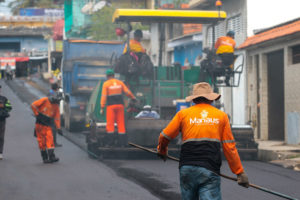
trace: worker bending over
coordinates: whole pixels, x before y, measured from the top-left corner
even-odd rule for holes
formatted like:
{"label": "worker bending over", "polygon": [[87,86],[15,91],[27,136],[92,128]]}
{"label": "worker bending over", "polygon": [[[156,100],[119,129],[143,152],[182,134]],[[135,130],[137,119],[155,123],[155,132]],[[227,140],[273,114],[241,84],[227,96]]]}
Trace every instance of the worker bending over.
{"label": "worker bending over", "polygon": [[53,123],[55,124],[58,134],[62,135],[62,132],[60,124],[60,117],[59,104],[62,97],[58,94],[49,97],[45,97],[33,102],[31,106],[33,112],[36,117],[36,121],[35,130],[42,158],[44,163],[51,163],[59,161],[59,158],[56,157],[54,153],[54,147],[55,149],[52,132],[52,127]]}
{"label": "worker bending over", "polygon": [[118,144],[121,146],[127,146],[127,136],[125,127],[123,97],[123,93],[130,98],[135,100],[136,98],[123,82],[114,78],[114,72],[111,68],[106,71],[107,81],[105,81],[102,88],[101,103],[101,107],[100,114],[103,114],[105,105],[107,104],[106,117],[107,145],[113,145],[114,139],[113,135],[114,133],[114,124],[116,120],[118,128]]}
{"label": "worker bending over", "polygon": [[202,82],[193,85],[193,92],[191,96],[186,97],[186,101],[192,101],[196,104],[189,108],[179,111],[164,130],[160,134],[159,139],[159,143],[157,148],[159,156],[165,160],[167,155],[169,141],[177,137],[180,131],[182,142],[179,166],[181,194],[183,200],[194,200],[198,199],[205,200],[221,200],[220,178],[219,174],[222,160],[221,155],[221,145],[229,165],[232,172],[237,175],[238,183],[245,187],[249,187],[248,177],[245,173],[239,157],[231,130],[229,120],[226,114],[222,111],[212,106],[211,103],[215,100],[219,99],[221,95],[214,93],[208,83]]}

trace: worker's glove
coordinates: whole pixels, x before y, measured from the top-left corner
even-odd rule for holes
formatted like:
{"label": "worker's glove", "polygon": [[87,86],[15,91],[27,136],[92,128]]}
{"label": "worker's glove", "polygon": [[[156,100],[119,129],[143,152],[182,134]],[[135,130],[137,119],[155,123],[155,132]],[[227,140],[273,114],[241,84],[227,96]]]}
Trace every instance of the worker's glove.
{"label": "worker's glove", "polygon": [[61,129],[57,129],[57,133],[62,136],[63,136],[63,131]]}
{"label": "worker's glove", "polygon": [[157,150],[157,156],[163,160],[164,161],[166,161],[167,157],[168,147],[167,147],[163,149],[162,150],[160,145],[158,145]]}
{"label": "worker's glove", "polygon": [[248,188],[249,186],[248,176],[243,172],[244,173],[241,173],[237,175],[237,180],[238,184],[244,187]]}
{"label": "worker's glove", "polygon": [[162,154],[158,152],[157,151],[157,156],[163,160],[164,161],[168,160],[167,159],[167,155],[166,154]]}
{"label": "worker's glove", "polygon": [[100,112],[101,116],[104,112],[104,111],[101,107]]}

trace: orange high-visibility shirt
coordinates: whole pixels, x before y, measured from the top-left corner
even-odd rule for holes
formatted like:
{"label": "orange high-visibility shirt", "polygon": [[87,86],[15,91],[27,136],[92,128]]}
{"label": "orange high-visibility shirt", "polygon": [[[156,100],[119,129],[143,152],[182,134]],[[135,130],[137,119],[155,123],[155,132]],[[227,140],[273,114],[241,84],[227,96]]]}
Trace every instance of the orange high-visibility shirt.
{"label": "orange high-visibility shirt", "polygon": [[123,104],[123,99],[122,94],[125,93],[125,95],[133,99],[135,98],[133,94],[131,92],[123,82],[114,78],[113,78],[104,82],[102,89],[101,100],[101,108],[104,108],[106,103],[109,105],[122,104]]}
{"label": "orange high-visibility shirt", "polygon": [[[146,52],[145,49],[144,49],[139,41],[132,39],[131,39],[129,43],[130,51],[137,53],[142,52],[140,53],[144,53]],[[127,42],[123,51],[123,53],[124,55],[127,51]]]}
{"label": "orange high-visibility shirt", "polygon": [[61,129],[59,105],[57,104],[53,104],[50,102],[48,97],[45,97],[33,102],[31,105],[31,107],[35,116],[36,116],[40,113],[54,119],[55,124],[57,129]]}
{"label": "orange high-visibility shirt", "polygon": [[219,38],[218,38],[217,42],[215,44],[216,54],[228,53],[232,53],[234,52],[235,44],[236,46],[235,40],[228,36],[223,36]]}
{"label": "orange high-visibility shirt", "polygon": [[[180,131],[181,133],[182,143],[187,144],[190,142],[210,142],[215,144],[218,143],[222,144],[223,150],[226,158],[233,173],[238,174],[242,173],[244,171],[241,163],[239,155],[236,148],[234,138],[232,134],[228,117],[224,112],[208,104],[197,104],[189,108],[179,111],[164,130],[161,133],[159,139],[159,145],[158,150],[164,152],[168,144],[165,139],[171,140],[177,137]],[[213,149],[208,151],[211,152],[215,150]]]}

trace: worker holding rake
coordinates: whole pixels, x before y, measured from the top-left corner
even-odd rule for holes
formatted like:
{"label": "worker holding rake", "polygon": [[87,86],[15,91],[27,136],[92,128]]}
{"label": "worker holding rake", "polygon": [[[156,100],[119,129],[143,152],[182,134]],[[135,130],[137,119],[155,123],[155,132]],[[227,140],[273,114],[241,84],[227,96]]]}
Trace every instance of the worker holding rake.
{"label": "worker holding rake", "polygon": [[234,139],[232,134],[228,117],[224,112],[212,106],[212,102],[219,99],[221,95],[214,93],[208,83],[203,82],[193,85],[193,92],[191,96],[186,97],[186,101],[192,101],[196,104],[189,108],[179,111],[164,130],[161,133],[159,137],[159,143],[157,148],[159,156],[165,160],[167,156],[169,142],[176,137],[181,132],[182,143],[179,163],[180,181],[182,200],[194,200],[198,199],[205,200],[218,200],[222,199],[220,185],[220,169],[222,160],[221,157],[221,145],[229,165],[232,172],[237,175],[237,180],[238,184],[245,187],[249,187],[248,177],[245,173],[236,148]]}

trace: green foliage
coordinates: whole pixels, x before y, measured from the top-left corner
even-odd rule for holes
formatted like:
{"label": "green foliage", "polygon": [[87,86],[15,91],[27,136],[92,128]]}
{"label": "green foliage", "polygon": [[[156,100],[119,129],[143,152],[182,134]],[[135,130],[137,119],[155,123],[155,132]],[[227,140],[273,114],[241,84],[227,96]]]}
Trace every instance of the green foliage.
{"label": "green foliage", "polygon": [[[105,6],[104,8],[100,10],[93,14],[92,15],[92,22],[89,29],[88,30],[88,37],[89,37],[95,40],[115,40],[119,39],[115,32],[115,28],[119,27],[125,29],[123,30],[127,30],[127,25],[126,23],[120,24],[116,24],[112,22],[112,17],[115,10],[115,8],[113,7]],[[141,23],[133,23],[132,26],[133,30],[139,29],[144,30],[149,30],[149,26],[140,24]],[[125,41],[127,39],[125,38],[120,38]]]}
{"label": "green foliage", "polygon": [[22,8],[60,8],[62,7],[58,5],[54,3],[53,4],[53,0],[16,0],[9,3],[9,7],[11,8],[12,12],[14,15],[18,15],[19,13],[19,9]]}
{"label": "green foliage", "polygon": [[112,20],[112,16],[115,9],[112,7],[105,6],[105,7],[98,11],[93,14],[92,15],[92,22],[91,26],[88,31],[88,36],[92,37],[92,39],[97,40],[115,40],[117,39],[117,35],[115,33],[115,28],[119,26],[118,25],[113,23]]}

